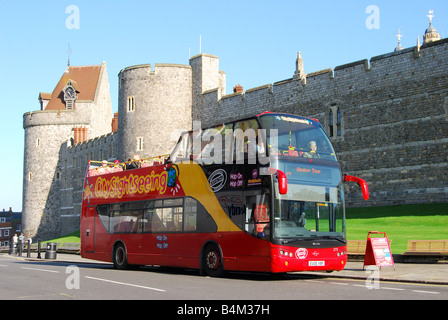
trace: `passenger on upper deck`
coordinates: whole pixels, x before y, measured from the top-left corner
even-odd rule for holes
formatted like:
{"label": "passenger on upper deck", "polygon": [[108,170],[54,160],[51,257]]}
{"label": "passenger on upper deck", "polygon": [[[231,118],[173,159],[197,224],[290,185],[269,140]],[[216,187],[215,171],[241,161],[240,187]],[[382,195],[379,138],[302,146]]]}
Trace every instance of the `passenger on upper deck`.
{"label": "passenger on upper deck", "polygon": [[320,158],[320,156],[317,152],[317,145],[315,141],[310,141],[308,145],[308,146],[310,150],[309,152],[304,152],[303,155],[304,158],[316,158],[316,159]]}
{"label": "passenger on upper deck", "polygon": [[111,172],[111,168],[108,166],[108,162],[105,160],[102,161],[102,165],[101,167],[97,169],[97,173],[100,175],[109,173]]}
{"label": "passenger on upper deck", "polygon": [[114,165],[113,169],[112,167],[112,172],[118,172],[123,171],[123,169],[121,165],[119,164],[119,160],[115,160]]}
{"label": "passenger on upper deck", "polygon": [[139,155],[138,154],[134,154],[133,159],[129,159],[130,163],[129,161],[126,165],[126,170],[130,170],[134,169],[141,168],[141,160]]}

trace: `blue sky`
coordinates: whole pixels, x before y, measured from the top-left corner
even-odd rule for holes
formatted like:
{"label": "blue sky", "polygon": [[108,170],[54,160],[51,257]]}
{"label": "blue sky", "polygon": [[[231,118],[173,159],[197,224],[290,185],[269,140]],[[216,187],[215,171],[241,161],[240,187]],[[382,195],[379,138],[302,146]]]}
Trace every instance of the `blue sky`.
{"label": "blue sky", "polygon": [[[116,112],[118,105],[118,74],[121,69],[138,64],[172,63],[188,64],[189,57],[199,53],[199,38],[202,37],[202,52],[217,55],[220,59],[220,69],[226,72],[228,94],[237,83],[248,89],[290,78],[294,75],[297,52],[302,51],[306,72],[309,73],[390,52],[396,47],[398,29],[402,29],[402,44],[405,48],[417,45],[417,36],[421,39],[429,23],[428,10],[434,10],[433,24],[443,38],[448,37],[448,0],[415,1],[351,0],[330,1],[268,0],[207,0],[203,1],[191,0],[147,1],[137,0],[117,1],[51,0],[29,1],[2,1],[0,12],[0,104],[3,114],[0,118],[0,167],[2,179],[0,186],[0,210],[12,207],[16,212],[22,209],[23,152],[24,134],[22,119],[24,112],[39,110],[38,92],[52,92],[67,65],[67,45],[72,47],[71,65],[92,65],[107,61],[113,108]],[[72,18],[73,11],[65,12],[71,4],[79,10],[79,26]],[[377,11],[366,11],[369,5],[374,5]]]}

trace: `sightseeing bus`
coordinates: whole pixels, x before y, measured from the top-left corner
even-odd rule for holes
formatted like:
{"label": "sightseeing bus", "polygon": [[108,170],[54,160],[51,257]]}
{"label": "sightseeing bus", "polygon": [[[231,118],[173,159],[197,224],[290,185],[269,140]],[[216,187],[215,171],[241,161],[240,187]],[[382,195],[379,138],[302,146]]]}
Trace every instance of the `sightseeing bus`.
{"label": "sightseeing bus", "polygon": [[318,270],[343,270],[347,260],[346,226],[343,185],[345,181],[357,182],[361,187],[364,199],[369,198],[367,185],[363,179],[342,174],[334,149],[324,129],[317,120],[288,114],[266,112],[250,118],[234,121],[207,129],[195,128],[189,132],[184,132],[170,155],[127,163],[103,164],[97,167],[90,161],[85,180],[82,204],[81,227],[81,255],[85,258],[110,262],[118,269],[141,265],[168,266],[199,269],[204,275],[219,276],[226,270],[277,273]]}

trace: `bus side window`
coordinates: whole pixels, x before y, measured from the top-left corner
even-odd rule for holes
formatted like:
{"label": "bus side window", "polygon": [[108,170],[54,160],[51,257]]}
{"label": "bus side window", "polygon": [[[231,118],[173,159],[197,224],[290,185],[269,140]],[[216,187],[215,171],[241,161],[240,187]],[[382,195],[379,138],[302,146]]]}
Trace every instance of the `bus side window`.
{"label": "bus side window", "polygon": [[147,202],[143,212],[143,232],[146,233],[150,233],[151,231],[151,225],[152,217],[155,213],[154,212],[154,202],[152,201],[148,201],[150,202]]}
{"label": "bus side window", "polygon": [[112,233],[117,233],[119,232],[120,218],[120,211],[118,210],[112,210],[110,216],[110,228],[109,232]]}
{"label": "bus side window", "polygon": [[213,219],[201,203],[196,200],[192,198],[186,198],[185,205],[185,232],[216,232],[217,226]]}
{"label": "bus side window", "polygon": [[269,195],[266,190],[263,191],[255,191],[252,195],[248,196],[246,192],[246,232],[261,238],[268,239],[270,235],[270,216]]}
{"label": "bus side window", "polygon": [[107,232],[110,232],[110,224],[109,209],[109,205],[100,205],[102,206],[97,206],[97,209],[98,215],[103,226]]}
{"label": "bus side window", "polygon": [[160,232],[164,232],[167,230],[166,229],[162,221],[163,217],[163,208],[157,208],[154,210],[154,214],[152,215],[151,224],[151,232],[155,233]]}
{"label": "bus side window", "polygon": [[259,233],[264,233],[266,227],[269,223],[270,219],[269,214],[269,205],[268,203],[264,203],[262,204],[258,204],[255,206],[254,215],[254,221],[256,225],[256,231]]}
{"label": "bus side window", "polygon": [[191,198],[186,198],[185,205],[185,226],[184,228],[185,232],[195,232],[197,228],[197,201]]}

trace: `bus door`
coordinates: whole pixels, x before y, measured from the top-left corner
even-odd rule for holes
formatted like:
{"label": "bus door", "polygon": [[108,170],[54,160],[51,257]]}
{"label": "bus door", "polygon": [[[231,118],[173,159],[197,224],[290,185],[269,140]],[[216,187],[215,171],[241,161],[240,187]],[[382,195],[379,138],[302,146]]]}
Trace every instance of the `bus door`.
{"label": "bus door", "polygon": [[95,217],[96,207],[88,207],[87,210],[87,215],[85,221],[85,248],[86,252],[95,252]]}

